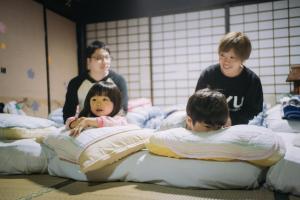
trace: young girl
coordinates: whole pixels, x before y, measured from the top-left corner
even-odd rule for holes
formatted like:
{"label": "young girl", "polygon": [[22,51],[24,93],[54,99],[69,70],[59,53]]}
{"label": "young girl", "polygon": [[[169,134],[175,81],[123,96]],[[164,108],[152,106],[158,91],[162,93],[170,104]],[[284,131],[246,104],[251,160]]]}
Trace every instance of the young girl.
{"label": "young girl", "polygon": [[66,123],[66,127],[71,129],[70,136],[75,136],[79,135],[82,130],[88,127],[100,127],[109,126],[126,125],[127,123],[125,117],[119,116],[117,115],[121,108],[121,95],[120,91],[114,83],[104,81],[100,81],[100,82],[93,85],[89,91],[85,99],[83,110],[79,114],[78,118],[76,117],[71,117],[67,119]]}

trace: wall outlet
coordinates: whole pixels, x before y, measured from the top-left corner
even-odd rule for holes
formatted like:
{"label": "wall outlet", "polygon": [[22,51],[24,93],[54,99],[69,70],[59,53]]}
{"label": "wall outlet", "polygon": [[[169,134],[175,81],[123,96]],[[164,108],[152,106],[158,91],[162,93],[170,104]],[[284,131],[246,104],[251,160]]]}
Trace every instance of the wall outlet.
{"label": "wall outlet", "polygon": [[5,67],[1,67],[1,73],[5,73],[4,74],[6,73],[6,68]]}

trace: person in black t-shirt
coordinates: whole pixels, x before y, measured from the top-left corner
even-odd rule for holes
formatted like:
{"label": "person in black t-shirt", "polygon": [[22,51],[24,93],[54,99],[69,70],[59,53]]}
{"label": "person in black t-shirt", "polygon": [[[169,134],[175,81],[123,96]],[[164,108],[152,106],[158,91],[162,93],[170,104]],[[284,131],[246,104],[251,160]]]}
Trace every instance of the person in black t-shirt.
{"label": "person in black t-shirt", "polygon": [[95,41],[90,45],[86,48],[87,66],[87,71],[84,73],[77,76],[70,81],[68,85],[65,101],[63,109],[63,115],[64,123],[70,117],[76,116],[83,108],[84,101],[89,90],[95,83],[102,81],[113,82],[119,89],[121,93],[122,101],[122,111],[127,112],[128,104],[128,98],[127,85],[125,79],[120,75],[110,69],[111,59],[110,51],[108,47],[104,43],[100,41]]}
{"label": "person in black t-shirt", "polygon": [[227,126],[239,124],[248,124],[249,121],[263,109],[263,92],[261,82],[258,76],[243,64],[249,57],[252,49],[250,40],[246,35],[240,32],[230,32],[221,39],[218,50],[219,58],[219,63],[208,67],[201,73],[196,87],[196,91],[207,87],[212,89],[216,89],[223,93],[226,97],[230,113],[230,117],[227,122]]}

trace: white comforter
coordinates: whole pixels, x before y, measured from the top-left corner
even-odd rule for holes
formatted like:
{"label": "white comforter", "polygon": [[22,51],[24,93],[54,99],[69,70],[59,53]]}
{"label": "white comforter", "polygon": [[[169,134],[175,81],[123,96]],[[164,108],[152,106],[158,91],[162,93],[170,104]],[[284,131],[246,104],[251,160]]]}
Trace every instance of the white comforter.
{"label": "white comforter", "polygon": [[290,133],[278,132],[277,134],[281,136],[285,142],[286,148],[286,153],[283,159],[282,159],[270,168],[268,171],[266,179],[266,184],[269,188],[281,191],[285,193],[291,193],[296,195],[300,195],[300,148],[294,145],[294,140],[300,136],[300,133]]}

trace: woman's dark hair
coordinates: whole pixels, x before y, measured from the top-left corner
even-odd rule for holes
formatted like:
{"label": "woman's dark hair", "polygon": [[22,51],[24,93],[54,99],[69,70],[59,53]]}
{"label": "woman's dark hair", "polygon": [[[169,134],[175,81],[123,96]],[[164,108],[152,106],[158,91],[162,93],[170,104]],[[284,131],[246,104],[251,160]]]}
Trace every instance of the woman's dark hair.
{"label": "woman's dark hair", "polygon": [[79,113],[79,117],[97,117],[91,111],[90,103],[90,99],[95,96],[108,96],[113,103],[113,109],[111,113],[107,116],[113,117],[114,116],[120,111],[121,107],[121,95],[120,91],[117,86],[113,83],[105,81],[100,81],[99,83],[95,83],[90,89],[85,99],[84,104],[83,110]]}
{"label": "woman's dark hair", "polygon": [[195,125],[197,121],[198,122],[203,122],[215,130],[220,128],[225,125],[227,121],[229,116],[229,112],[228,105],[226,99],[226,97],[221,93],[215,90],[209,89],[210,88],[206,88],[197,91],[190,97],[187,104],[186,111],[188,116],[191,117],[193,125]]}
{"label": "woman's dark hair", "polygon": [[96,40],[96,41],[93,42],[87,47],[86,52],[86,56],[87,58],[91,58],[92,54],[98,49],[102,49],[106,50],[110,55],[110,51],[108,46],[106,46],[106,44],[104,42]]}

